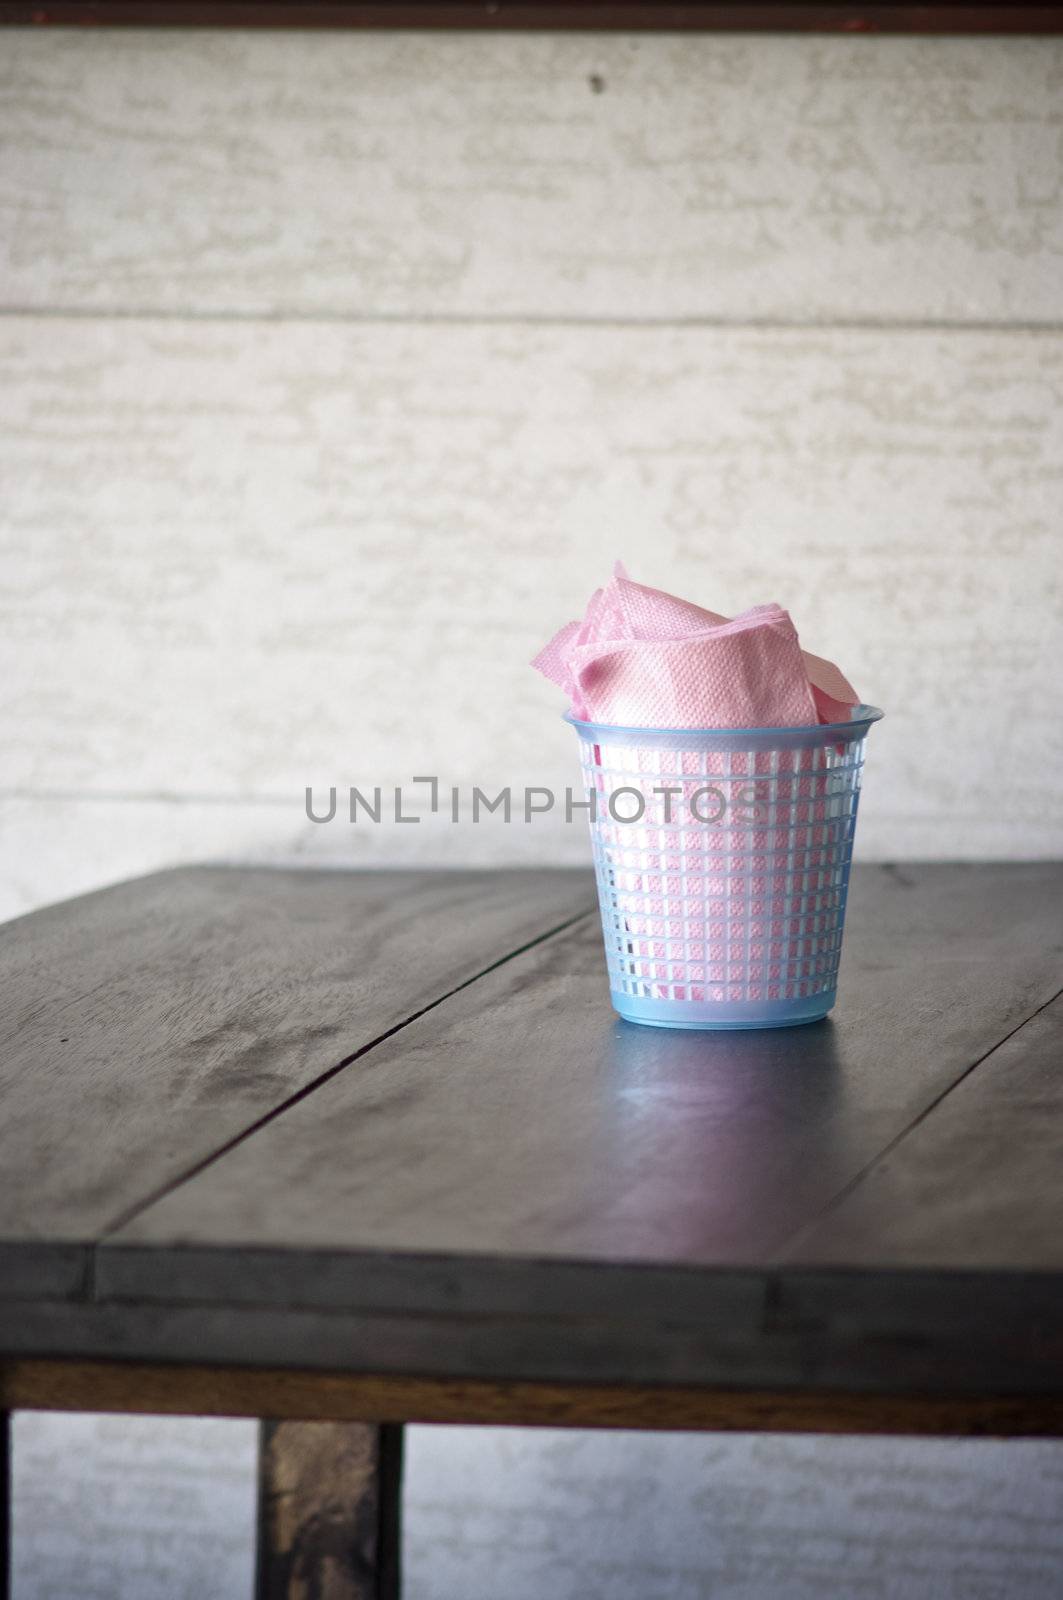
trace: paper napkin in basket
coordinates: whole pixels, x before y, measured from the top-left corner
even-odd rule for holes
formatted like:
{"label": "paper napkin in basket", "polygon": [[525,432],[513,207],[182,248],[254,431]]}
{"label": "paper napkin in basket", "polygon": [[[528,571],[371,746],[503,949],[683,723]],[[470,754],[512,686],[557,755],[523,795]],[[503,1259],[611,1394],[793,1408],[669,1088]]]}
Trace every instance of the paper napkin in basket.
{"label": "paper napkin in basket", "polygon": [[661,591],[632,582],[619,563],[611,581],[591,597],[582,621],[566,624],[534,660],[533,665],[568,693],[573,714],[583,720],[633,727],[712,728],[792,726],[844,720],[859,696],[835,664],[801,650],[790,614],[777,604],[758,605],[731,619]]}

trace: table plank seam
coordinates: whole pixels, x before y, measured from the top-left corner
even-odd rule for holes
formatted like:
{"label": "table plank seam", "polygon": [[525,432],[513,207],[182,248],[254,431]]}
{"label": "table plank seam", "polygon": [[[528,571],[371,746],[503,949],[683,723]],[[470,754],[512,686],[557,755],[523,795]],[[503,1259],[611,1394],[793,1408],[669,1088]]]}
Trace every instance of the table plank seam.
{"label": "table plank seam", "polygon": [[374,1049],[479,981],[523,954],[556,937],[595,914],[595,906],[590,906],[507,952],[365,1043],[291,1094],[185,1170],[126,1208],[103,1227],[98,1240],[92,1242],[87,1278],[94,1299],[96,1248],[105,1240],[120,1231],[152,1206],[194,1178]]}
{"label": "table plank seam", "polygon": [[773,1262],[785,1262],[789,1254],[817,1230],[827,1217],[833,1215],[873,1172],[942,1105],[945,1100],[1005,1045],[1063,996],[1062,986],[966,1067],[895,1135],[809,1219],[785,1239],[768,1259]]}

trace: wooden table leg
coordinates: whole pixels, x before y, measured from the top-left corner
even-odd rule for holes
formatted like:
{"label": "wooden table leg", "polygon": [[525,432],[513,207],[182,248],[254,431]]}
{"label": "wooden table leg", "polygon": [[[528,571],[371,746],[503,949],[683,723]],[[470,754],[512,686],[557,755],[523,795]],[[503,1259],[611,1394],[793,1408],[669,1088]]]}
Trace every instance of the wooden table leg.
{"label": "wooden table leg", "polygon": [[323,1422],[262,1421],[260,1433],[258,1542],[256,1569],[256,1600],[398,1600],[402,1447],[402,1426]]}

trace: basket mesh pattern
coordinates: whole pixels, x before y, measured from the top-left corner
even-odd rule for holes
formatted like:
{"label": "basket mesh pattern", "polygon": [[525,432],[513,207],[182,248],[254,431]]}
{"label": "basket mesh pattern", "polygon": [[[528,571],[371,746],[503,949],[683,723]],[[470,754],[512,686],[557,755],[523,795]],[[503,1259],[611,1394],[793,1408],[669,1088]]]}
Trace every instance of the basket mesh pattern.
{"label": "basket mesh pattern", "polygon": [[780,749],[676,749],[581,739],[581,761],[588,800],[593,796],[591,834],[611,989],[636,999],[725,1003],[800,1000],[835,988],[866,734],[857,737]]}

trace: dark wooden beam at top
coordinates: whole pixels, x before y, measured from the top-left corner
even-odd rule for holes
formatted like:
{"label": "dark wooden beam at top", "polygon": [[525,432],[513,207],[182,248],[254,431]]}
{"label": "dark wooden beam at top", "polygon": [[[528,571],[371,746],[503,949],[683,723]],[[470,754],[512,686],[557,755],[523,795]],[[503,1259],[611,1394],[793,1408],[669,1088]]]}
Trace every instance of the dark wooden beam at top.
{"label": "dark wooden beam at top", "polygon": [[1063,34],[1063,5],[942,3],[927,5],[896,3],[802,3],[798,0],[776,0],[772,3],[723,4],[700,0],[672,4],[669,0],[420,0],[376,0],[370,3],[324,3],[320,0],[126,0],[58,0],[54,3],[0,3],[0,26],[140,26],[237,28],[563,30],[606,31],[809,32],[863,34]]}

